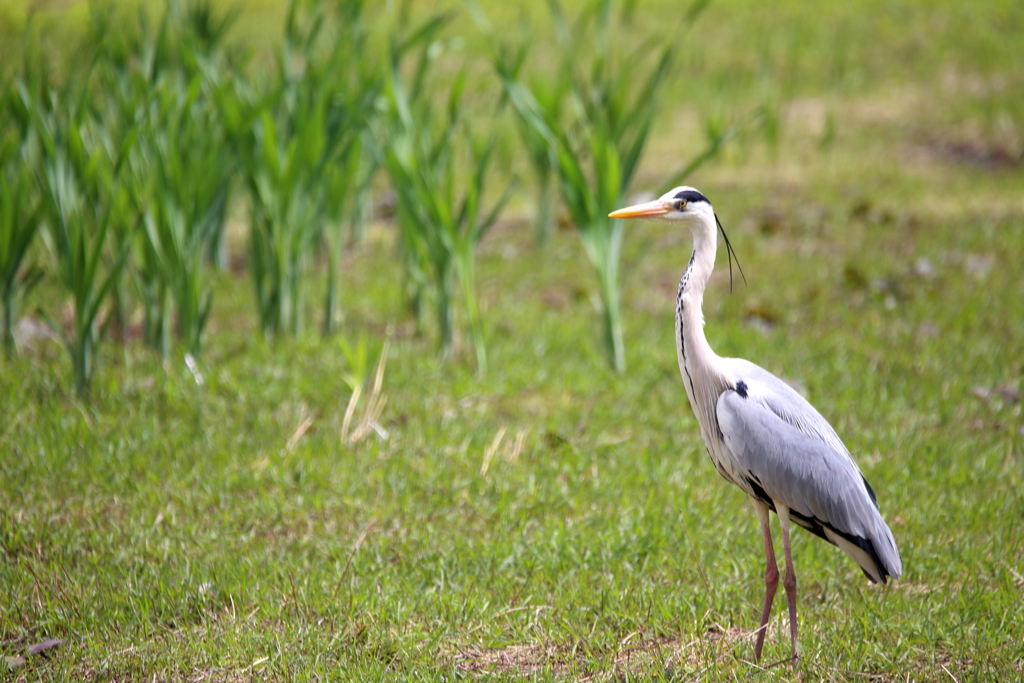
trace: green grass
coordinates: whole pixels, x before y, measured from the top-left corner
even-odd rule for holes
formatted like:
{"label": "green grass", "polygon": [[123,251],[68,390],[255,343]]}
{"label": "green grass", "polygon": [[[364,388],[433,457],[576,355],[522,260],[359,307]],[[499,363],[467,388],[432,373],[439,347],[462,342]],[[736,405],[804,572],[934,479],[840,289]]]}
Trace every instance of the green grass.
{"label": "green grass", "polygon": [[[798,384],[840,433],[874,487],[903,555],[905,575],[885,589],[869,585],[841,552],[800,531],[794,536],[803,659],[795,672],[785,665],[761,673],[750,664],[763,584],[763,560],[756,519],[740,491],[721,480],[708,461],[677,373],[671,302],[690,249],[689,236],[663,225],[633,224],[624,238],[623,309],[628,375],[608,370],[596,330],[596,287],[576,235],[562,229],[538,250],[525,208],[506,212],[478,251],[478,290],[487,326],[488,376],[475,378],[468,336],[452,360],[439,362],[432,333],[418,333],[404,309],[393,225],[379,224],[343,259],[341,335],[391,339],[380,422],[390,438],[340,443],[348,395],[346,358],[338,341],[309,336],[268,346],[261,341],[246,273],[219,275],[197,383],[177,351],[166,364],[138,341],[105,344],[90,403],[73,397],[70,363],[57,344],[39,336],[0,366],[0,654],[13,656],[30,643],[58,637],[64,645],[5,676],[35,680],[453,680],[767,680],[1004,681],[1024,678],[1024,415],[1012,392],[1024,390],[1024,215],[1022,167],[1013,152],[1022,127],[1021,9],[998,2],[968,13],[951,5],[860,3],[821,17],[797,3],[781,4],[777,16],[732,2],[715,4],[701,20],[708,36],[690,81],[681,74],[660,118],[636,187],[661,193],[661,182],[700,141],[702,116],[754,103],[751,69],[765,60],[779,69],[765,81],[781,92],[779,145],[741,140],[691,182],[713,199],[750,282],[731,295],[723,260],[705,298],[706,335],[719,354],[745,357]],[[789,651],[784,609],[777,604],[766,645],[769,664]],[[843,79],[829,79],[836,35],[848,36]],[[27,313],[60,294],[44,281],[21,309]],[[800,46],[800,66],[785,71],[787,46]],[[657,10],[644,5],[637,21],[657,22]],[[985,37],[995,25],[1006,40]]]}

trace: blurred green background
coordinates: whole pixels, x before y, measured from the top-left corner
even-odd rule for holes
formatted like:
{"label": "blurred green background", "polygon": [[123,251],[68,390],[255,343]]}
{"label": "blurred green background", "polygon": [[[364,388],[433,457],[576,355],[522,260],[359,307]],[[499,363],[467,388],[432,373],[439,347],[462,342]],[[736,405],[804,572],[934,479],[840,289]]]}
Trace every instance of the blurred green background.
{"label": "blurred green background", "polygon": [[[1013,680],[1024,675],[1024,416],[1024,268],[1024,5],[1015,2],[675,3],[615,3],[164,3],[0,2],[0,267],[5,347],[0,364],[0,654],[12,679],[505,680]],[[756,668],[751,647],[763,588],[763,559],[755,515],[708,461],[681,385],[673,347],[673,297],[692,242],[668,225],[601,221],[607,210],[685,182],[709,196],[740,258],[747,284],[720,261],[705,298],[708,341],[720,355],[746,357],[794,383],[836,428],[873,486],[902,553],[905,575],[888,587],[868,586],[841,552],[800,531],[794,537],[803,657],[797,667]],[[776,604],[764,662],[786,657],[789,625]],[[25,649],[50,638],[62,643],[37,655]]]}

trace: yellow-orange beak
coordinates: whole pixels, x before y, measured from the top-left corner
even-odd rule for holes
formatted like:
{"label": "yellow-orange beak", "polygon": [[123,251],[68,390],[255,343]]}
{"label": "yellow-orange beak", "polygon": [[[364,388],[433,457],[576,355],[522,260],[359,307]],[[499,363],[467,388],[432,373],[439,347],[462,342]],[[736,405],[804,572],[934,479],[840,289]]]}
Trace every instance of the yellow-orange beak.
{"label": "yellow-orange beak", "polygon": [[632,206],[617,210],[609,214],[609,217],[617,219],[650,218],[664,215],[670,212],[671,208],[659,199],[649,202]]}

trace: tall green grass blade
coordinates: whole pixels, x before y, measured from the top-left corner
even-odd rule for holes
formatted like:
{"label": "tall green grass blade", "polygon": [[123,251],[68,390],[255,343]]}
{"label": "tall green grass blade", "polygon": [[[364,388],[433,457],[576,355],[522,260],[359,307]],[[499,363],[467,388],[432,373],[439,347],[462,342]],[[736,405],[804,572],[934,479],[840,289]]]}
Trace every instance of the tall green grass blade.
{"label": "tall green grass blade", "polygon": [[[238,88],[219,97],[251,205],[250,263],[261,327],[268,339],[280,334],[296,335],[301,331],[305,314],[305,280],[318,248],[326,248],[329,272],[324,307],[324,332],[332,331],[336,314],[336,293],[342,238],[339,230],[357,203],[350,199],[369,183],[372,170],[360,148],[371,110],[380,90],[382,64],[368,59],[362,51],[361,2],[346,2],[327,8],[315,3],[290,3],[287,13],[285,43],[277,53],[277,82],[259,88]],[[330,34],[329,24],[338,34]]]}
{"label": "tall green grass blade", "polygon": [[0,307],[0,336],[5,352],[12,354],[15,350],[14,329],[19,304],[38,281],[41,273],[36,267],[25,267],[25,259],[39,229],[43,205],[34,185],[31,169],[20,156],[11,155],[0,160]]}
{"label": "tall green grass blade", "polygon": [[[128,256],[129,250],[124,247],[107,267],[101,265],[112,218],[109,188],[97,184],[103,177],[101,165],[112,168],[117,161],[80,145],[84,137],[78,132],[90,123],[79,109],[52,122],[59,136],[51,139],[52,154],[46,154],[42,160],[50,218],[50,228],[57,251],[60,278],[64,287],[72,296],[73,319],[71,333],[49,321],[63,339],[73,364],[75,391],[81,396],[87,395],[95,370],[98,349],[107,323],[100,320],[101,308]],[[80,142],[65,146],[72,139]],[[110,177],[117,183],[117,176]]]}
{"label": "tall green grass blade", "polygon": [[[442,355],[448,355],[453,349],[456,326],[455,296],[460,289],[462,294],[462,311],[472,339],[478,374],[485,374],[487,367],[485,335],[475,284],[475,251],[480,240],[508,198],[508,189],[481,222],[485,182],[494,146],[493,139],[481,147],[476,145],[462,121],[464,74],[454,78],[448,91],[444,118],[437,122],[432,103],[416,96],[422,92],[422,82],[411,87],[402,79],[399,60],[392,58],[385,91],[389,103],[390,123],[377,132],[376,150],[381,163],[389,175],[397,197],[399,230],[406,269],[407,296],[411,309],[420,310],[424,299],[431,298],[435,308]],[[464,153],[469,177],[463,180],[455,160],[459,152]],[[420,64],[424,63],[431,46],[427,45],[421,49]],[[424,78],[425,72],[415,71],[413,80]]]}
{"label": "tall green grass blade", "polygon": [[[623,56],[614,53],[616,44],[608,30],[612,15],[612,2],[601,0],[586,5],[568,30],[566,21],[560,5],[554,0],[549,3],[556,30],[563,35],[561,67],[569,87],[544,102],[534,95],[518,74],[522,67],[509,58],[496,64],[510,102],[525,124],[546,142],[549,159],[559,181],[562,199],[577,226],[586,254],[596,269],[602,306],[603,336],[611,365],[619,372],[625,371],[625,356],[620,322],[619,265],[622,235],[620,226],[606,217],[623,199],[638,165],[654,117],[658,90],[664,82],[675,51],[671,46],[662,51],[653,68],[644,66],[645,48]],[[592,45],[587,60],[581,57],[586,44]],[[634,88],[639,74],[641,84]]]}

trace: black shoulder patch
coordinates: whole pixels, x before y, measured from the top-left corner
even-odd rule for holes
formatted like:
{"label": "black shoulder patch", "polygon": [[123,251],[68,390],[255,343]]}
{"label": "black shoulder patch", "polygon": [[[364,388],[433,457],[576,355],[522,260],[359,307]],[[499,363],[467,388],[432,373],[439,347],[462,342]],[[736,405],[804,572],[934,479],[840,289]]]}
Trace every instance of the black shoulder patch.
{"label": "black shoulder patch", "polygon": [[683,190],[676,194],[674,198],[684,200],[688,203],[703,202],[710,204],[709,200],[701,193],[695,190]]}
{"label": "black shoulder patch", "polygon": [[736,383],[735,391],[739,394],[741,398],[747,398],[748,394],[747,390],[747,386],[743,380]]}

